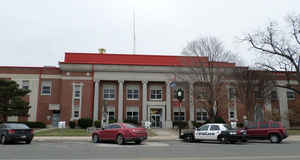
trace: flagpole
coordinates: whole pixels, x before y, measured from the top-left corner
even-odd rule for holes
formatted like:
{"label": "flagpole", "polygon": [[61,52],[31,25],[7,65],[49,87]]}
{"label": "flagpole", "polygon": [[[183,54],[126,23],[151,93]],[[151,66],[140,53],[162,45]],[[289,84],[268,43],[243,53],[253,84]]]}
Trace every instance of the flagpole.
{"label": "flagpole", "polygon": [[135,26],[135,9],[133,9],[133,54],[137,53],[136,52],[136,39]]}

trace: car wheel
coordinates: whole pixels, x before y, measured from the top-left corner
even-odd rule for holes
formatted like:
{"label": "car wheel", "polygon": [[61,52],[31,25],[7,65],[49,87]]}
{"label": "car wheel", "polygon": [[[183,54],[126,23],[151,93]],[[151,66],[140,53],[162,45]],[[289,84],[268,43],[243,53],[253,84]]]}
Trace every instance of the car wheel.
{"label": "car wheel", "polygon": [[137,144],[141,144],[143,142],[140,140],[135,140],[136,145]]}
{"label": "car wheel", "polygon": [[99,143],[100,142],[99,137],[97,134],[94,134],[92,137],[92,142],[95,143]]}
{"label": "car wheel", "polygon": [[270,142],[273,143],[280,143],[281,141],[280,137],[277,135],[274,134],[270,136]]}
{"label": "car wheel", "polygon": [[5,136],[1,136],[1,144],[6,144],[7,142],[6,137]]}
{"label": "car wheel", "polygon": [[31,142],[31,140],[26,140],[25,142],[26,144],[30,144]]}
{"label": "car wheel", "polygon": [[192,140],[192,136],[186,136],[184,139],[185,142],[191,142]]}
{"label": "car wheel", "polygon": [[219,139],[219,143],[222,144],[226,144],[227,142],[227,138],[223,137],[220,137]]}
{"label": "car wheel", "polygon": [[117,144],[121,145],[124,144],[124,139],[122,135],[118,135],[116,139]]}

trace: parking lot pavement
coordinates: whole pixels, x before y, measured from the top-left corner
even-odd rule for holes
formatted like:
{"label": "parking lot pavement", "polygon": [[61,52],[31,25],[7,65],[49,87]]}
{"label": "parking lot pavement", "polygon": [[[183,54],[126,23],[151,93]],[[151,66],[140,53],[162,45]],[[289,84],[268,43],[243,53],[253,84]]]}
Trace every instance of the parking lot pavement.
{"label": "parking lot pavement", "polygon": [[137,145],[133,143],[127,143],[123,145],[121,145],[110,143],[101,143],[95,144],[97,148],[98,147],[123,147],[121,148],[126,147],[167,147],[171,146],[167,143],[157,142],[145,142],[144,144],[138,145]]}

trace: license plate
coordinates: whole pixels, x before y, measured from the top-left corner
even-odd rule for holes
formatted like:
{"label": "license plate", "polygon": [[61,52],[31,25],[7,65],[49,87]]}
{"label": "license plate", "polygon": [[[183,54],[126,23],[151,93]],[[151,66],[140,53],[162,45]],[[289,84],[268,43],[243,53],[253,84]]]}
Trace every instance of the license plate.
{"label": "license plate", "polygon": [[21,138],[26,138],[26,136],[21,136]]}

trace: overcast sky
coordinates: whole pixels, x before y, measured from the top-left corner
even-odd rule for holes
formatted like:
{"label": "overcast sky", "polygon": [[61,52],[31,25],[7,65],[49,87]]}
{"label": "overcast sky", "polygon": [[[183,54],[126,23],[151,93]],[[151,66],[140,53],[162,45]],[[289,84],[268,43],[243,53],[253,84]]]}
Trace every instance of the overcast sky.
{"label": "overcast sky", "polygon": [[127,53],[132,54],[133,42],[133,11],[135,7],[136,35],[136,54],[151,54],[178,55],[188,42],[202,36],[215,36],[224,42],[227,48],[239,54],[237,55],[243,58],[247,64],[252,64],[254,57],[250,53],[246,47],[237,42],[237,38],[246,33],[254,31],[261,28],[271,20],[275,20],[282,21],[287,14],[293,13],[300,14],[300,0],[0,0],[0,47],[1,51],[0,66],[58,66],[58,61],[63,61],[65,52],[98,52],[98,48],[105,48],[108,53]]}

